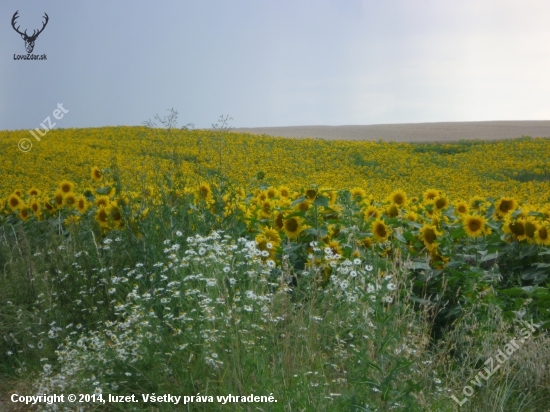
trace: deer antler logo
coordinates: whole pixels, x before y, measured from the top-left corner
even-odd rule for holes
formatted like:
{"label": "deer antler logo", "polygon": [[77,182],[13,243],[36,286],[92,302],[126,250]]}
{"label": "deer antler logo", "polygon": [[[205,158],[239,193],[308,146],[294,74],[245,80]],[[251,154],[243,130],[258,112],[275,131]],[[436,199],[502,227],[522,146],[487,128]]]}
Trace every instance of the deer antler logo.
{"label": "deer antler logo", "polygon": [[25,46],[28,54],[33,52],[35,42],[39,34],[43,31],[47,24],[49,19],[48,15],[45,12],[45,21],[42,28],[38,32],[34,30],[32,35],[30,36],[27,35],[27,30],[24,32],[19,31],[19,26],[15,28],[16,20],[18,17],[18,11],[12,16],[12,26],[17,33],[19,33],[25,42]]}

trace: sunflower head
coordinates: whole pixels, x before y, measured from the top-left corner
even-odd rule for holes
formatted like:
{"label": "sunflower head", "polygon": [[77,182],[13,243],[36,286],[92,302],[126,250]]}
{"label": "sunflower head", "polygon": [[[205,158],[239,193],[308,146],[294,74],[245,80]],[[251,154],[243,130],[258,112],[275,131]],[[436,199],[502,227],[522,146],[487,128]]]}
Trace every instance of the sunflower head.
{"label": "sunflower head", "polygon": [[329,203],[332,204],[337,201],[338,195],[337,191],[333,190],[324,190],[323,193],[329,199]]}
{"label": "sunflower head", "polygon": [[375,240],[379,242],[384,242],[387,240],[391,233],[391,229],[387,226],[386,226],[385,222],[379,219],[377,219],[373,222],[372,226],[372,230]]}
{"label": "sunflower head", "polygon": [[77,225],[80,221],[80,217],[75,215],[71,215],[65,219],[64,220],[65,225],[70,228],[72,228]]}
{"label": "sunflower head", "polygon": [[533,242],[534,242],[536,234],[539,228],[539,225],[535,218],[531,216],[529,216],[525,218],[525,234],[527,238],[528,241]]}
{"label": "sunflower head", "polygon": [[65,194],[72,192],[75,186],[75,184],[69,181],[65,180],[66,181],[61,182],[59,188],[59,190]]}
{"label": "sunflower head", "polygon": [[277,189],[273,187],[269,187],[266,191],[267,197],[271,199],[272,198],[278,196],[278,194],[279,194]]}
{"label": "sunflower head", "polygon": [[536,234],[535,242],[540,245],[544,245],[546,246],[550,245],[550,227],[546,224],[540,225],[537,231]]}
{"label": "sunflower head", "polygon": [[363,200],[366,196],[366,192],[362,188],[356,187],[350,190],[351,197],[354,201],[359,202]]}
{"label": "sunflower head", "polygon": [[430,203],[434,201],[436,197],[437,197],[441,194],[440,193],[438,190],[434,189],[427,189],[424,193],[423,195],[423,199],[425,203]]}
{"label": "sunflower head", "polygon": [[54,194],[54,204],[57,209],[61,208],[64,204],[65,194],[61,189],[58,189]]}
{"label": "sunflower head", "polygon": [[108,224],[109,215],[107,210],[105,207],[101,206],[102,207],[99,207],[96,213],[95,219],[98,223],[100,227],[104,229],[109,227],[109,222]]}
{"label": "sunflower head", "polygon": [[305,211],[309,210],[310,206],[310,203],[308,199],[306,199],[299,203],[295,206],[297,210],[301,211]]}
{"label": "sunflower head", "polygon": [[121,226],[122,220],[122,214],[120,208],[115,204],[110,204],[106,209],[106,211],[108,215],[108,220],[110,220],[113,225],[113,226],[117,228]]}
{"label": "sunflower head", "polygon": [[39,201],[37,199],[33,199],[31,203],[30,204],[30,208],[35,215],[37,216],[41,215],[42,211]]}
{"label": "sunflower head", "polygon": [[327,245],[331,250],[333,254],[337,254],[342,255],[342,248],[340,247],[340,243],[336,240],[330,240]]}
{"label": "sunflower head", "polygon": [[95,202],[96,206],[101,207],[106,207],[110,204],[110,200],[108,196],[102,195],[104,196],[98,196],[95,200]]}
{"label": "sunflower head", "polygon": [[201,183],[199,186],[198,190],[198,194],[201,199],[210,199],[212,196],[212,189],[210,184],[206,183]]}
{"label": "sunflower head", "polygon": [[18,210],[23,206],[23,202],[21,198],[15,193],[14,193],[8,197],[8,206],[14,211]]}
{"label": "sunflower head", "polygon": [[449,206],[449,201],[447,197],[443,195],[441,196],[439,196],[434,199],[434,206],[437,211],[440,211],[444,209]]}
{"label": "sunflower head", "polygon": [[291,238],[296,238],[299,236],[303,229],[302,222],[297,216],[293,216],[284,220],[283,225],[283,229],[288,237]]}
{"label": "sunflower head", "polygon": [[81,214],[84,214],[89,207],[89,204],[87,200],[84,196],[80,196],[77,200],[76,202],[76,206],[78,210]]}
{"label": "sunflower head", "polygon": [[47,200],[43,202],[44,207],[46,210],[47,211],[51,213],[52,212],[55,210],[55,207]]}
{"label": "sunflower head", "polygon": [[376,206],[372,205],[371,205],[364,209],[363,211],[363,215],[365,220],[372,219],[370,218],[377,219],[380,217],[380,212]]}
{"label": "sunflower head", "polygon": [[391,218],[393,218],[399,216],[400,211],[398,205],[397,205],[393,203],[386,208],[386,215]]}
{"label": "sunflower head", "polygon": [[278,231],[283,230],[284,224],[284,213],[282,212],[276,212],[274,219],[274,226]]}
{"label": "sunflower head", "polygon": [[413,222],[417,221],[418,217],[417,213],[411,210],[412,211],[408,211],[403,217],[409,221]]}
{"label": "sunflower head", "polygon": [[289,188],[285,186],[281,186],[280,188],[279,186],[279,192],[281,197],[288,198],[291,194],[291,192]]}
{"label": "sunflower head", "polygon": [[460,200],[455,203],[455,211],[454,213],[459,216],[463,216],[469,213],[469,209],[468,205],[465,201],[461,200]]}
{"label": "sunflower head", "polygon": [[24,206],[20,208],[19,215],[22,220],[26,221],[30,216],[30,212],[28,208]]}
{"label": "sunflower head", "polygon": [[28,192],[29,196],[34,197],[40,196],[41,195],[41,191],[40,190],[35,188],[31,188]]}
{"label": "sunflower head", "polygon": [[109,198],[113,198],[116,194],[116,187],[115,186],[111,187],[111,188],[107,194],[107,195]]}
{"label": "sunflower head", "polygon": [[464,230],[468,236],[473,237],[479,237],[486,234],[486,220],[483,216],[473,215],[469,215],[464,218],[463,222],[463,226]]}
{"label": "sunflower head", "polygon": [[390,202],[400,207],[402,207],[406,205],[407,201],[407,198],[406,193],[400,190],[397,190],[390,194],[390,195],[388,199]]}
{"label": "sunflower head", "polygon": [[517,204],[514,198],[507,198],[503,197],[498,200],[495,204],[495,214],[501,218],[506,216],[514,210],[516,209],[517,205]]}
{"label": "sunflower head", "polygon": [[100,182],[103,178],[103,174],[101,170],[97,167],[94,166],[91,170],[91,176],[92,180],[96,182]]}
{"label": "sunflower head", "polygon": [[318,194],[318,189],[314,188],[310,188],[305,191],[305,193],[306,197],[311,201],[315,200]]}
{"label": "sunflower head", "polygon": [[261,234],[263,234],[271,243],[275,245],[279,245],[281,242],[281,238],[278,231],[272,228],[266,227],[265,227],[261,230]]}
{"label": "sunflower head", "polygon": [[75,194],[71,192],[65,194],[64,199],[65,205],[69,208],[71,208],[75,206],[77,200]]}
{"label": "sunflower head", "polygon": [[525,220],[522,218],[516,219],[512,219],[509,217],[507,217],[502,227],[502,229],[505,233],[510,234],[514,237],[513,238],[519,241],[524,240],[527,238],[525,223]]}
{"label": "sunflower head", "polygon": [[373,241],[372,237],[365,237],[367,238],[363,238],[360,242],[360,244],[366,248],[369,248],[373,246]]}
{"label": "sunflower head", "polygon": [[430,250],[437,248],[437,242],[438,236],[442,236],[442,232],[438,231],[436,225],[429,225],[425,224],[420,230],[422,240],[426,247]]}

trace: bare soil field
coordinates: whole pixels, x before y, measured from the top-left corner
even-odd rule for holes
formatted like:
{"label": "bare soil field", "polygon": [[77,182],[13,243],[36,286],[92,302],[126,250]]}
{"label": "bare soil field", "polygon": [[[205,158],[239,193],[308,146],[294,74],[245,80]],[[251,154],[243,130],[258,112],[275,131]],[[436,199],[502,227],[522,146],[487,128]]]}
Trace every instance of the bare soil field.
{"label": "bare soil field", "polygon": [[550,137],[550,121],[496,121],[462,122],[415,123],[403,124],[355,125],[329,126],[298,126],[276,127],[236,128],[231,130],[236,132],[294,138],[316,138],[334,140],[339,139],[365,141],[377,141],[381,139],[387,141],[417,143],[453,143],[463,140],[497,140],[518,138],[523,136],[540,137]]}

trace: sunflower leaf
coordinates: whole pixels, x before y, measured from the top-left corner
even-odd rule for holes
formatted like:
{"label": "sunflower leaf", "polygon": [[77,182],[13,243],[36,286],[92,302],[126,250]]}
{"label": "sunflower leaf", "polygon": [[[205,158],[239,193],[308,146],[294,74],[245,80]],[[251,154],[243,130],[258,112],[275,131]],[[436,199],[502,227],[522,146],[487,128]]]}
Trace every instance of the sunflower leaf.
{"label": "sunflower leaf", "polygon": [[105,195],[105,194],[109,193],[112,188],[112,186],[106,186],[108,187],[98,188],[97,187],[96,192],[99,194]]}
{"label": "sunflower leaf", "polygon": [[325,196],[320,195],[319,194],[315,200],[314,199],[314,204],[318,206],[327,207],[329,206],[329,198]]}
{"label": "sunflower leaf", "polygon": [[304,196],[302,196],[300,197],[293,202],[292,202],[291,206],[293,207],[302,202],[307,199],[306,198],[305,196]]}
{"label": "sunflower leaf", "polygon": [[494,252],[496,253],[490,253],[485,255],[480,261],[481,262],[483,262],[495,259],[498,257],[498,252]]}

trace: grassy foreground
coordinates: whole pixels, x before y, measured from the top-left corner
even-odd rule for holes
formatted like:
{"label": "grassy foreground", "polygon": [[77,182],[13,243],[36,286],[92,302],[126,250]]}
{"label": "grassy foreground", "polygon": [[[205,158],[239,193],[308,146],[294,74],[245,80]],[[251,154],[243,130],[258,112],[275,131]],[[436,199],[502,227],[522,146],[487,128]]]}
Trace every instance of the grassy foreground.
{"label": "grassy foreground", "polygon": [[[391,411],[550,411],[549,326],[550,213],[548,180],[541,160],[550,148],[549,140],[525,138],[503,143],[469,143],[442,146],[371,143],[303,141],[177,130],[119,129],[52,131],[50,141],[2,166],[3,201],[0,222],[0,394],[5,409],[32,410],[28,405],[10,402],[10,395],[85,394],[97,396],[82,403],[85,410]],[[146,394],[181,396],[178,402],[143,401]],[[109,395],[135,395],[139,403],[108,403]],[[480,155],[505,144],[507,161]],[[56,404],[63,410],[76,410],[76,404]],[[72,149],[73,161],[58,161]],[[97,146],[85,154],[80,144]],[[5,132],[10,143],[18,132]],[[51,410],[53,405],[40,404],[38,409]],[[50,152],[55,144],[61,153]]]}

